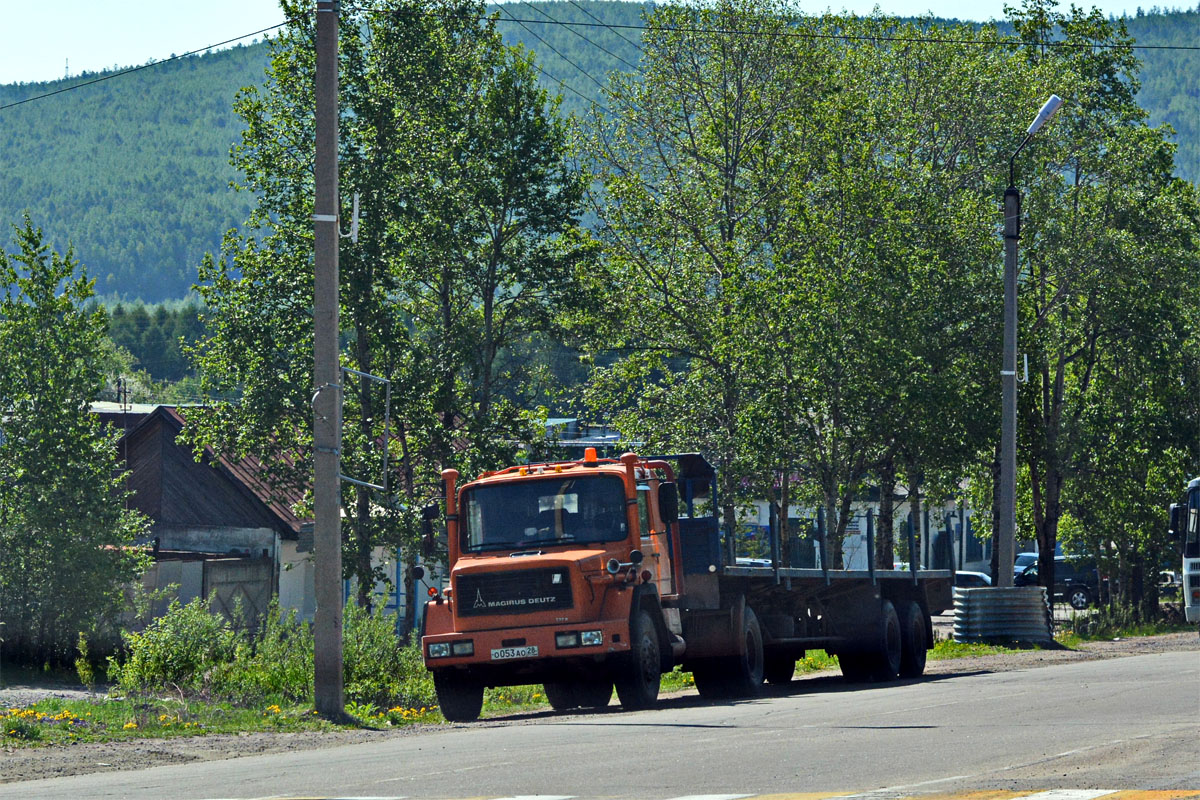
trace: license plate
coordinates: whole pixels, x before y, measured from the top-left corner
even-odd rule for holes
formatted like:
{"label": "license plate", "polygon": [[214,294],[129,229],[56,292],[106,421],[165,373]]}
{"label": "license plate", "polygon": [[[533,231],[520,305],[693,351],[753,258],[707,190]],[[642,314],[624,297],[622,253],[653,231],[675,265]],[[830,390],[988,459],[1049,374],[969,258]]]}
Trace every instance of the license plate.
{"label": "license plate", "polygon": [[534,657],[538,655],[538,646],[524,646],[526,647],[500,648],[491,650],[491,660],[502,660],[518,658]]}

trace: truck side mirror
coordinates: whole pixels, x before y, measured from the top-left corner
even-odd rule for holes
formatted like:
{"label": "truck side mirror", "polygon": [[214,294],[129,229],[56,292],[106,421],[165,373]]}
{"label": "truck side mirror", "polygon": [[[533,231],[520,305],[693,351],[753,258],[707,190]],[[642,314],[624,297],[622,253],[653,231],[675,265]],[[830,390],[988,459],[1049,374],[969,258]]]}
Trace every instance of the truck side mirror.
{"label": "truck side mirror", "polygon": [[421,514],[423,520],[430,521],[438,519],[441,514],[441,508],[439,503],[434,502],[423,507]]}
{"label": "truck side mirror", "polygon": [[424,568],[420,565],[414,565],[411,569],[410,573],[412,578],[418,581],[424,578],[425,574]]}
{"label": "truck side mirror", "polygon": [[1182,509],[1178,504],[1172,503],[1169,508],[1170,512],[1169,534],[1172,539],[1177,540],[1181,539],[1181,532],[1183,528],[1183,520]]}
{"label": "truck side mirror", "polygon": [[659,514],[663,522],[668,525],[675,523],[679,516],[679,499],[677,485],[672,482],[659,483],[658,492],[658,500]]}

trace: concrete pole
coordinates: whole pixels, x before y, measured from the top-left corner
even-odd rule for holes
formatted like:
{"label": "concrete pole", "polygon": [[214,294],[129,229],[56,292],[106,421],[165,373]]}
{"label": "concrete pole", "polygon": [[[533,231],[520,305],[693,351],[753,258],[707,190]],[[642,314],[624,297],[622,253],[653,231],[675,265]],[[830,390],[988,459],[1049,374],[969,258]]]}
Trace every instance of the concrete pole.
{"label": "concrete pole", "polygon": [[316,711],[326,718],[340,719],[344,714],[342,623],[342,581],[340,511],[341,374],[338,355],[339,307],[338,250],[339,231],[338,220],[338,0],[318,0],[316,18],[317,42],[315,87],[316,143],[314,172],[315,186],[314,225],[315,243],[314,332],[314,442],[315,450],[314,499],[315,615],[314,622]]}
{"label": "concrete pole", "polygon": [[1004,194],[1005,240],[1004,292],[1004,327],[1001,371],[1002,397],[1002,428],[999,529],[997,538],[998,554],[997,578],[999,587],[1011,587],[1013,583],[1014,543],[1016,526],[1015,517],[1016,437],[1017,409],[1016,386],[1017,322],[1017,261],[1020,215],[1020,194],[1011,184]]}

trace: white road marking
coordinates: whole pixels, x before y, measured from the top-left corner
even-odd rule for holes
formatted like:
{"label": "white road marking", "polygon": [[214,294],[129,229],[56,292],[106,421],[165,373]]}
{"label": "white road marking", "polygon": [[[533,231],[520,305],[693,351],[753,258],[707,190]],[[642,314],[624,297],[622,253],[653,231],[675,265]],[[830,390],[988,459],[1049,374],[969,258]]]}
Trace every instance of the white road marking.
{"label": "white road marking", "polygon": [[1073,790],[1062,789],[1058,790],[1052,790],[1026,795],[1021,800],[1092,800],[1105,795],[1112,794],[1116,790]]}

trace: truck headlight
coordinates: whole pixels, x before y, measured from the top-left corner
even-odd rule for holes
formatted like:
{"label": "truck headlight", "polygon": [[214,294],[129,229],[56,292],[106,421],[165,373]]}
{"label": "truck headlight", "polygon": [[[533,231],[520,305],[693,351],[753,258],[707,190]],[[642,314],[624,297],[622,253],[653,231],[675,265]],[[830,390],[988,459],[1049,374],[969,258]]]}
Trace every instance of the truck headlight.
{"label": "truck headlight", "polygon": [[464,641],[457,641],[452,644],[451,649],[454,656],[469,656],[473,655],[473,640],[466,640]]}
{"label": "truck headlight", "polygon": [[443,642],[436,643],[430,643],[428,647],[428,654],[430,658],[438,658],[450,656],[451,652],[449,643]]}
{"label": "truck headlight", "polygon": [[582,646],[593,646],[603,644],[603,633],[599,630],[595,630],[593,631],[585,631],[580,634],[580,642]]}

